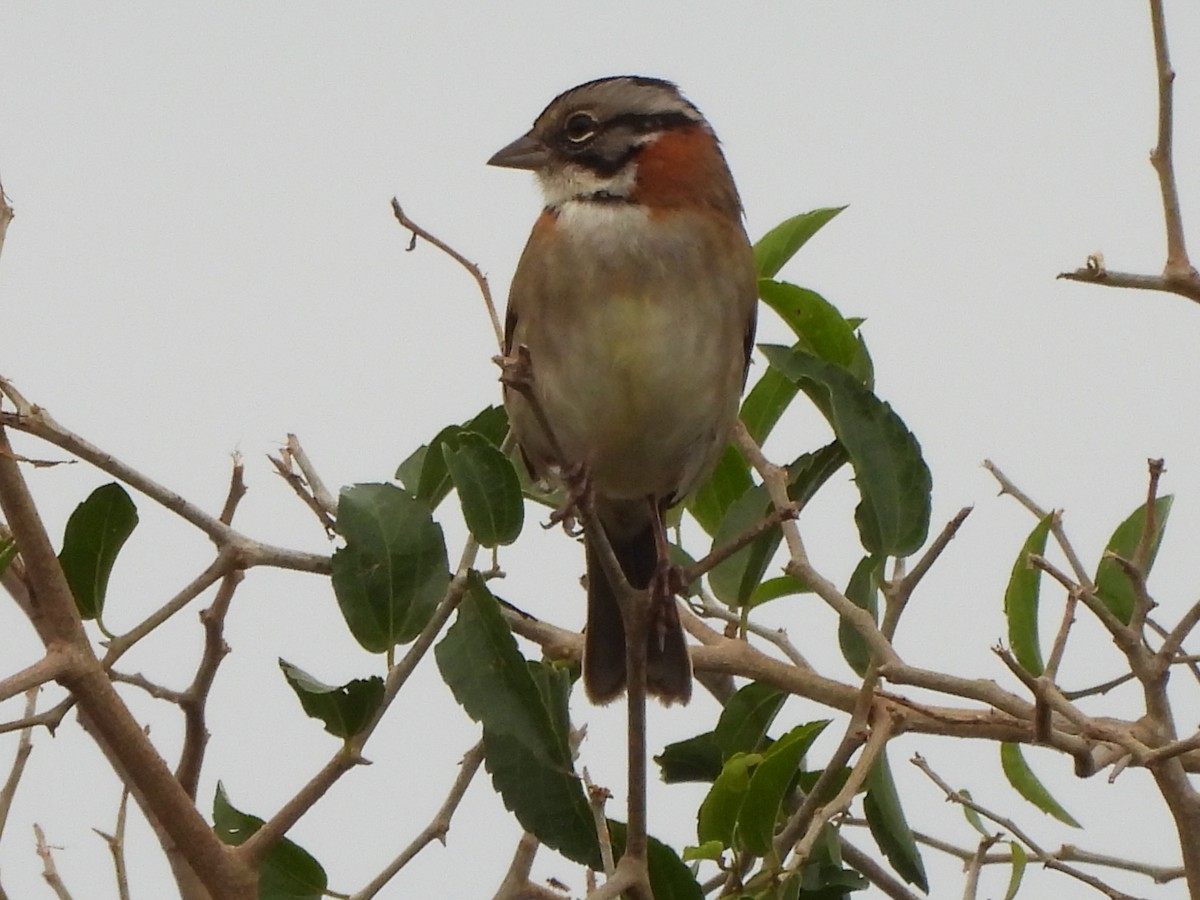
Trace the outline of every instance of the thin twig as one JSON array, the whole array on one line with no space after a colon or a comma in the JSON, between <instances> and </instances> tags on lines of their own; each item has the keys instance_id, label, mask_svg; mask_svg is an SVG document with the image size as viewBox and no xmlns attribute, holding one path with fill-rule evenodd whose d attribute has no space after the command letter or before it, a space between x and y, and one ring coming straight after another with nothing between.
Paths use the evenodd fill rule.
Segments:
<instances>
[{"instance_id":1,"label":"thin twig","mask_svg":"<svg viewBox=\"0 0 1200 900\"><path fill-rule=\"evenodd\" d=\"M403 211L397 198L393 198L391 205L397 221L413 235L408 250L414 249L418 237L425 240L449 256L465 269L475 280L480 290L495 333L497 344L502 353L504 349L504 332L492 298L488 282L479 267L453 248L417 224Z\"/></svg>"},{"instance_id":2,"label":"thin twig","mask_svg":"<svg viewBox=\"0 0 1200 900\"><path fill-rule=\"evenodd\" d=\"M205 634L204 649L192 683L183 693L179 702L185 721L184 741L176 771L176 776L188 794L195 800L202 765L209 734L206 722L206 703L219 666L230 650L224 639L224 623L234 594L245 574L240 570L234 570L224 577L211 606L199 613Z\"/></svg>"},{"instance_id":3,"label":"thin twig","mask_svg":"<svg viewBox=\"0 0 1200 900\"><path fill-rule=\"evenodd\" d=\"M1162 0L1150 0L1150 6L1158 87L1158 110L1157 143L1149 158L1159 178L1167 243L1167 256L1163 274L1168 281L1183 281L1200 288L1200 279L1189 261L1173 164L1173 85L1175 73L1171 66Z\"/></svg>"},{"instance_id":4,"label":"thin twig","mask_svg":"<svg viewBox=\"0 0 1200 900\"><path fill-rule=\"evenodd\" d=\"M261 543L241 534L189 501L56 422L44 408L31 403L6 379L0 376L0 392L9 398L17 408L15 414L0 410L0 425L28 433L59 447L123 482L171 511L203 532L220 547L230 549L241 567L247 568L260 565L326 574L330 571L329 557Z\"/></svg>"},{"instance_id":5,"label":"thin twig","mask_svg":"<svg viewBox=\"0 0 1200 900\"><path fill-rule=\"evenodd\" d=\"M937 774L920 754L915 754L911 762L942 790L947 799L974 811L981 816L991 821L1029 847L1044 863L1046 867L1062 872L1102 892L1112 900L1137 900L1114 888L1097 878L1063 862L1047 852L1011 819L1000 815L980 805L961 791L955 790Z\"/></svg>"},{"instance_id":6,"label":"thin twig","mask_svg":"<svg viewBox=\"0 0 1200 900\"><path fill-rule=\"evenodd\" d=\"M1094 283L1113 287L1168 291L1200 303L1200 276L1189 260L1173 163L1173 85L1175 74L1170 62L1162 0L1149 0L1154 43L1158 93L1157 143L1150 155L1150 162L1158 177L1165 227L1167 250L1163 273L1157 276L1107 271L1099 253L1089 256L1086 267L1057 276L1062 279Z\"/></svg>"},{"instance_id":7,"label":"thin twig","mask_svg":"<svg viewBox=\"0 0 1200 900\"><path fill-rule=\"evenodd\" d=\"M1029 851L1026 856L1028 863L1044 863L1052 858L1067 862L1074 862L1114 869L1147 876L1157 884L1164 884L1184 877L1184 869L1179 866L1163 866L1091 852L1072 845L1064 845L1044 856ZM921 831L913 829L913 837L919 843L966 862L975 853L973 849L959 846ZM984 865L1010 865L1013 861L1013 852L1004 850L992 850L983 861ZM841 820L843 826L858 828L868 828L868 823L864 818L846 817Z\"/></svg>"},{"instance_id":8,"label":"thin twig","mask_svg":"<svg viewBox=\"0 0 1200 900\"><path fill-rule=\"evenodd\" d=\"M595 785L591 780L587 767L583 767L582 777L592 813L598 841L600 847L602 866L606 877L612 877L615 871L614 855L606 818L605 807L607 802L611 797L611 793L607 788Z\"/></svg>"},{"instance_id":9,"label":"thin twig","mask_svg":"<svg viewBox=\"0 0 1200 900\"><path fill-rule=\"evenodd\" d=\"M697 613L705 617L716 618L735 626L744 627L746 631L767 641L776 647L795 665L811 671L812 667L791 641L785 629L765 626L755 621L743 621L742 617L714 598L702 588L695 603Z\"/></svg>"},{"instance_id":10,"label":"thin twig","mask_svg":"<svg viewBox=\"0 0 1200 900\"><path fill-rule=\"evenodd\" d=\"M33 827L36 845L36 850L43 863L43 878L54 891L59 900L72 900L72 896L66 887L58 873L50 847L47 843L44 832L39 824L34 823Z\"/></svg>"},{"instance_id":11,"label":"thin twig","mask_svg":"<svg viewBox=\"0 0 1200 900\"><path fill-rule=\"evenodd\" d=\"M128 875L124 850L129 790L126 786L122 792L118 808L116 825L112 834L106 833L97 829L93 829L107 844L113 857L115 874L117 883L119 900L130 900L130 894L128 880Z\"/></svg>"},{"instance_id":12,"label":"thin twig","mask_svg":"<svg viewBox=\"0 0 1200 900\"><path fill-rule=\"evenodd\" d=\"M6 825L13 801L28 759L32 751L32 727L25 727L21 732L13 762L6 780L0 791L0 836L2 836ZM36 700L41 688L36 686L27 689L24 716L27 720L34 715L36 708Z\"/></svg>"},{"instance_id":13,"label":"thin twig","mask_svg":"<svg viewBox=\"0 0 1200 900\"><path fill-rule=\"evenodd\" d=\"M897 618L917 585L953 539L974 508L970 506L962 508L944 527L937 537L930 545L908 574L894 582L893 593L899 608L895 614ZM889 638L894 636L894 625L891 631L886 627L882 629Z\"/></svg>"},{"instance_id":14,"label":"thin twig","mask_svg":"<svg viewBox=\"0 0 1200 900\"><path fill-rule=\"evenodd\" d=\"M484 747L481 739L463 756L458 774L445 800L430 822L401 852L393 861L364 887L351 896L348 900L370 900L425 847L436 840L444 844L453 816L484 758Z\"/></svg>"},{"instance_id":15,"label":"thin twig","mask_svg":"<svg viewBox=\"0 0 1200 900\"><path fill-rule=\"evenodd\" d=\"M814 814L804 835L793 849L795 858L789 865L789 870L796 871L810 855L825 826L835 817L849 810L854 798L871 773L893 732L896 721L883 709L872 724L869 736L860 754L838 794Z\"/></svg>"}]
</instances>

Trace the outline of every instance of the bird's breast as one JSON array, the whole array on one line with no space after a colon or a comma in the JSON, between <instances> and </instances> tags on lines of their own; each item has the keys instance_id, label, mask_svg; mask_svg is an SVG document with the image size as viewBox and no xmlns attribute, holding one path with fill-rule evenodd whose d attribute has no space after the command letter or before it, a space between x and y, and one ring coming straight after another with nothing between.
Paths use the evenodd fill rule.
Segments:
<instances>
[{"instance_id":1,"label":"bird's breast","mask_svg":"<svg viewBox=\"0 0 1200 900\"><path fill-rule=\"evenodd\" d=\"M728 439L741 389L747 312L744 296L754 283L741 255L730 255L724 233L685 213L666 223L631 203L566 204L553 223L553 234L534 252L533 241L517 273L513 298L520 311L514 340L530 347L535 390L568 463L585 462L598 493L615 498L682 495L704 476ZM549 463L547 445L521 400L511 397L509 406L520 441L536 462ZM743 239L731 249L748 253Z\"/></svg>"}]
</instances>

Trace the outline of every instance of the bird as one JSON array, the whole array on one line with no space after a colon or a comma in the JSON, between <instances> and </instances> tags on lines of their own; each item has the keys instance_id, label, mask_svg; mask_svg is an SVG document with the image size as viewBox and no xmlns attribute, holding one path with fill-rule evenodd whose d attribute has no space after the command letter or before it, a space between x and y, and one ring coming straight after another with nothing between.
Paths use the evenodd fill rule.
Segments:
<instances>
[{"instance_id":1,"label":"bird","mask_svg":"<svg viewBox=\"0 0 1200 900\"><path fill-rule=\"evenodd\" d=\"M673 592L663 514L705 482L730 441L747 375L756 326L757 282L752 248L744 228L742 203L713 127L672 82L650 77L617 75L586 82L555 96L526 133L491 156L488 165L534 172L545 200L512 277L505 322L503 360L525 359L528 380L520 389L506 382L503 396L512 431L531 477L582 484L628 584L650 592L652 606L647 633L646 691L665 705L689 702L692 690L692 667ZM605 573L599 550L585 537L587 610L581 674L589 701L603 706L626 690L626 638L616 589Z\"/></svg>"}]
</instances>

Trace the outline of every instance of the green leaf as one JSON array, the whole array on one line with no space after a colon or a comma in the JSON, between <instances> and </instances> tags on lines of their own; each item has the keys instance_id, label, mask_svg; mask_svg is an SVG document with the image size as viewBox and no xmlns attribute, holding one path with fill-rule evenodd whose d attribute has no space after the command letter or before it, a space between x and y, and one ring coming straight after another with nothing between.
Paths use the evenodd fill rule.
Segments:
<instances>
[{"instance_id":1,"label":"green leaf","mask_svg":"<svg viewBox=\"0 0 1200 900\"><path fill-rule=\"evenodd\" d=\"M928 894L928 883L922 860L913 834L904 814L885 751L880 756L867 780L867 791L864 801L864 808L869 828L874 839L894 870L906 881L917 886Z\"/></svg>"},{"instance_id":2,"label":"green leaf","mask_svg":"<svg viewBox=\"0 0 1200 900\"><path fill-rule=\"evenodd\" d=\"M722 711L713 734L716 743L726 760L736 753L756 751L765 745L767 732L789 694L774 686L761 682L751 682L739 689L728 701Z\"/></svg>"},{"instance_id":3,"label":"green leaf","mask_svg":"<svg viewBox=\"0 0 1200 900\"><path fill-rule=\"evenodd\" d=\"M736 824L751 781L751 770L762 761L761 754L736 753L726 761L722 769L699 808L697 818L697 828L698 842L719 841L726 847L733 847Z\"/></svg>"},{"instance_id":4,"label":"green leaf","mask_svg":"<svg viewBox=\"0 0 1200 900\"><path fill-rule=\"evenodd\" d=\"M752 609L772 600L787 596L812 592L812 587L791 575L785 575L762 581L759 585L755 587L749 599L747 606Z\"/></svg>"},{"instance_id":5,"label":"green leaf","mask_svg":"<svg viewBox=\"0 0 1200 900\"><path fill-rule=\"evenodd\" d=\"M878 587L882 573L883 559L868 556L861 560L852 574L844 595L861 608L866 610L878 622ZM840 619L838 626L838 640L844 659L860 677L865 676L871 660L871 654L868 645L856 629L846 621Z\"/></svg>"},{"instance_id":6,"label":"green leaf","mask_svg":"<svg viewBox=\"0 0 1200 900\"><path fill-rule=\"evenodd\" d=\"M1080 824L1054 799L1026 762L1019 744L1004 741L1000 747L1001 762L1003 770L1009 782L1022 797L1049 815L1070 826L1080 828Z\"/></svg>"},{"instance_id":7,"label":"green leaf","mask_svg":"<svg viewBox=\"0 0 1200 900\"><path fill-rule=\"evenodd\" d=\"M863 546L874 556L906 556L916 551L924 542L929 529L931 477L916 440L898 416L847 371L804 352L781 346L765 345L761 347L772 365L797 382L826 416L851 461L862 500L855 513Z\"/></svg>"},{"instance_id":8,"label":"green leaf","mask_svg":"<svg viewBox=\"0 0 1200 900\"><path fill-rule=\"evenodd\" d=\"M828 824L821 829L819 837L801 871L801 882L799 894L791 895L800 900L848 900L848 893L865 889L869 884L860 873L843 867L838 830Z\"/></svg>"},{"instance_id":9,"label":"green leaf","mask_svg":"<svg viewBox=\"0 0 1200 900\"><path fill-rule=\"evenodd\" d=\"M769 435L798 392L796 385L776 369L768 367L750 390L741 406L740 417L752 438L761 445Z\"/></svg>"},{"instance_id":10,"label":"green leaf","mask_svg":"<svg viewBox=\"0 0 1200 900\"><path fill-rule=\"evenodd\" d=\"M326 873L320 864L306 851L285 837L269 850L262 862L259 874L258 900L320 900L325 896L328 885ZM242 844L262 826L263 819L239 811L230 804L223 786L219 781L216 790L213 809L214 831L223 843L234 846Z\"/></svg>"},{"instance_id":11,"label":"green leaf","mask_svg":"<svg viewBox=\"0 0 1200 900\"><path fill-rule=\"evenodd\" d=\"M138 523L137 511L127 492L118 484L111 483L95 489L71 514L66 527L59 560L82 619L97 619L102 615L109 578L118 553Z\"/></svg>"},{"instance_id":12,"label":"green leaf","mask_svg":"<svg viewBox=\"0 0 1200 900\"><path fill-rule=\"evenodd\" d=\"M798 337L804 350L824 360L849 370L859 355L859 343L852 327L836 308L816 292L790 283L760 279L758 285L760 298L779 315Z\"/></svg>"},{"instance_id":13,"label":"green leaf","mask_svg":"<svg viewBox=\"0 0 1200 900\"><path fill-rule=\"evenodd\" d=\"M458 610L457 618L435 650L435 656L444 680L469 716L483 725L486 765L498 793L523 827L568 858L593 868L600 867L599 849L591 809L574 769L567 731L567 699L571 679L565 671L546 664L527 662L522 656L497 603L478 574L472 573L468 590Z\"/></svg>"},{"instance_id":14,"label":"green leaf","mask_svg":"<svg viewBox=\"0 0 1200 900\"><path fill-rule=\"evenodd\" d=\"M1035 676L1040 676L1045 671L1040 648L1038 617L1041 571L1032 567L1029 556L1044 554L1054 513L1046 515L1034 528L1026 540L1014 564L1004 599L1004 607L1008 628L1009 643L1017 660L1025 670Z\"/></svg>"},{"instance_id":15,"label":"green leaf","mask_svg":"<svg viewBox=\"0 0 1200 900\"><path fill-rule=\"evenodd\" d=\"M756 269L759 277L772 278L800 248L827 223L846 207L838 207L816 209L793 217L774 227L755 243L754 250Z\"/></svg>"},{"instance_id":16,"label":"green leaf","mask_svg":"<svg viewBox=\"0 0 1200 900\"><path fill-rule=\"evenodd\" d=\"M508 431L507 414L502 406L489 406L461 425L451 425L441 430L429 443L418 448L398 466L395 476L408 491L427 503L434 510L451 490L450 475L444 459L443 448L446 439L468 431L483 436L490 444L499 447Z\"/></svg>"},{"instance_id":17,"label":"green leaf","mask_svg":"<svg viewBox=\"0 0 1200 900\"><path fill-rule=\"evenodd\" d=\"M349 739L363 730L377 711L384 696L384 686L382 678L375 676L364 679L355 679L339 686L326 685L281 658L278 662L288 683L296 694L305 712L311 717L322 721L326 731L337 737Z\"/></svg>"},{"instance_id":18,"label":"green leaf","mask_svg":"<svg viewBox=\"0 0 1200 900\"><path fill-rule=\"evenodd\" d=\"M1099 564L1095 579L1097 594L1112 613L1124 623L1129 624L1135 602L1133 587L1125 573L1115 561L1104 557ZM1145 524L1146 507L1144 503L1115 529L1105 550L1128 561L1133 561ZM1155 500L1155 528L1151 539L1143 576L1148 577L1156 557L1173 503L1173 495L1166 495Z\"/></svg>"},{"instance_id":19,"label":"green leaf","mask_svg":"<svg viewBox=\"0 0 1200 900\"><path fill-rule=\"evenodd\" d=\"M714 730L667 746L654 760L659 764L663 781L667 783L690 781L713 781L720 775L723 763L737 753L753 752L766 745L766 733L789 694L763 682L751 682L734 693L725 704Z\"/></svg>"},{"instance_id":20,"label":"green leaf","mask_svg":"<svg viewBox=\"0 0 1200 900\"><path fill-rule=\"evenodd\" d=\"M653 759L660 766L660 775L663 781L668 784L684 782L712 782L719 775L723 762L721 751L711 731L669 744Z\"/></svg>"},{"instance_id":21,"label":"green leaf","mask_svg":"<svg viewBox=\"0 0 1200 900\"><path fill-rule=\"evenodd\" d=\"M711 476L692 496L688 503L688 509L707 533L713 536L731 505L754 485L748 466L735 446L730 444L726 448Z\"/></svg>"},{"instance_id":22,"label":"green leaf","mask_svg":"<svg viewBox=\"0 0 1200 900\"><path fill-rule=\"evenodd\" d=\"M684 862L703 860L719 861L724 853L724 848L720 841L709 841L694 847L685 847L681 857Z\"/></svg>"},{"instance_id":23,"label":"green leaf","mask_svg":"<svg viewBox=\"0 0 1200 900\"><path fill-rule=\"evenodd\" d=\"M445 441L442 454L451 479L459 496L464 518L468 528L482 546L489 548L512 543L520 533L523 524L524 506L520 483L512 461L482 435L467 430Z\"/></svg>"},{"instance_id":24,"label":"green leaf","mask_svg":"<svg viewBox=\"0 0 1200 900\"><path fill-rule=\"evenodd\" d=\"M788 489L789 498L802 508L819 490L849 459L846 449L837 439L814 451L803 454L787 466L789 478Z\"/></svg>"},{"instance_id":25,"label":"green leaf","mask_svg":"<svg viewBox=\"0 0 1200 900\"><path fill-rule=\"evenodd\" d=\"M1014 840L1009 842L1012 855L1012 871L1004 900L1014 900L1019 890L1027 864L1027 855L1023 846Z\"/></svg>"},{"instance_id":26,"label":"green leaf","mask_svg":"<svg viewBox=\"0 0 1200 900\"><path fill-rule=\"evenodd\" d=\"M769 854L783 802L797 774L804 755L830 721L822 720L797 726L773 742L763 755L762 761L754 770L738 816L737 833L739 843L755 855L763 857Z\"/></svg>"},{"instance_id":27,"label":"green leaf","mask_svg":"<svg viewBox=\"0 0 1200 900\"><path fill-rule=\"evenodd\" d=\"M647 835L647 865L651 890L654 900L703 900L704 894L692 873L672 848L653 837ZM615 857L619 860L624 851L626 835L626 824L609 818L608 826Z\"/></svg>"},{"instance_id":28,"label":"green leaf","mask_svg":"<svg viewBox=\"0 0 1200 900\"><path fill-rule=\"evenodd\" d=\"M15 540L9 539L0 539L0 575L3 575L8 566L17 553Z\"/></svg>"},{"instance_id":29,"label":"green leaf","mask_svg":"<svg viewBox=\"0 0 1200 900\"><path fill-rule=\"evenodd\" d=\"M781 528L777 524L712 569L708 576L710 587L717 598L733 609L745 604L762 580L773 558L782 538ZM712 550L720 549L760 524L768 515L773 507L765 485L758 485L745 493L729 508L713 539Z\"/></svg>"},{"instance_id":30,"label":"green leaf","mask_svg":"<svg viewBox=\"0 0 1200 900\"><path fill-rule=\"evenodd\" d=\"M963 805L962 809L967 820L980 835L986 838L993 837L986 827L977 811L969 806ZM964 789L958 792L967 799L973 801L973 797L968 790Z\"/></svg>"},{"instance_id":31,"label":"green leaf","mask_svg":"<svg viewBox=\"0 0 1200 900\"><path fill-rule=\"evenodd\" d=\"M360 484L342 489L339 499L337 527L346 544L334 552L332 559L332 582L341 612L356 640L369 652L385 652L395 645L413 640L422 630L448 587L450 579L446 549L440 526L433 522L428 506L401 489L389 484Z\"/></svg>"},{"instance_id":32,"label":"green leaf","mask_svg":"<svg viewBox=\"0 0 1200 900\"><path fill-rule=\"evenodd\" d=\"M865 340L861 333L857 333L856 338L858 346L855 356L848 368L856 378L870 390L874 390L874 364Z\"/></svg>"}]
</instances>

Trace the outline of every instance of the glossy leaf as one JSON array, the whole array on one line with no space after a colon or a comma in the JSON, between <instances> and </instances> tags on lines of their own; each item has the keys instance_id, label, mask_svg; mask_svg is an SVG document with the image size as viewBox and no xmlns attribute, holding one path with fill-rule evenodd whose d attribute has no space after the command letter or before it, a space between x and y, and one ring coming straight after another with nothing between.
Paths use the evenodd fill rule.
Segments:
<instances>
[{"instance_id":1,"label":"glossy leaf","mask_svg":"<svg viewBox=\"0 0 1200 900\"><path fill-rule=\"evenodd\" d=\"M759 296L782 318L800 340L803 349L822 359L849 370L859 354L859 343L852 327L836 308L816 292L790 283L759 279Z\"/></svg>"},{"instance_id":2,"label":"glossy leaf","mask_svg":"<svg viewBox=\"0 0 1200 900\"><path fill-rule=\"evenodd\" d=\"M103 612L109 578L118 553L138 523L138 515L133 502L126 491L116 482L95 489L71 514L66 527L59 560L81 616L85 620L99 618Z\"/></svg>"},{"instance_id":3,"label":"glossy leaf","mask_svg":"<svg viewBox=\"0 0 1200 900\"><path fill-rule=\"evenodd\" d=\"M773 366L795 380L827 417L835 433L848 454L862 500L855 515L864 548L875 556L906 556L918 550L929 532L931 477L917 441L887 403L882 402L844 369L792 348L768 345L761 348Z\"/></svg>"},{"instance_id":4,"label":"glossy leaf","mask_svg":"<svg viewBox=\"0 0 1200 900\"><path fill-rule=\"evenodd\" d=\"M736 447L730 444L725 450L711 476L693 495L688 504L688 509L707 533L711 535L715 534L721 522L734 502L754 485L747 464Z\"/></svg>"},{"instance_id":5,"label":"glossy leaf","mask_svg":"<svg viewBox=\"0 0 1200 900\"><path fill-rule=\"evenodd\" d=\"M1134 589L1125 573L1116 561L1105 557L1099 564L1095 579L1098 596L1115 616L1126 624L1130 621L1135 601ZM1144 503L1115 529L1105 550L1128 561L1133 560L1144 529L1146 508ZM1173 503L1173 495L1158 497L1155 503L1155 529L1150 542L1144 575L1148 576L1155 560Z\"/></svg>"},{"instance_id":6,"label":"glossy leaf","mask_svg":"<svg viewBox=\"0 0 1200 900\"><path fill-rule=\"evenodd\" d=\"M773 742L763 755L762 761L754 770L738 816L737 833L739 844L758 856L766 856L772 850L772 843L783 802L798 772L805 753L828 724L828 719L797 726Z\"/></svg>"},{"instance_id":7,"label":"glossy leaf","mask_svg":"<svg viewBox=\"0 0 1200 900\"><path fill-rule=\"evenodd\" d=\"M867 610L878 622L878 594L879 582L882 572L882 560L868 556L861 560L852 574L844 595L861 608ZM860 677L865 676L871 660L870 650L866 642L855 628L844 620L838 620L838 640L844 659Z\"/></svg>"},{"instance_id":8,"label":"glossy leaf","mask_svg":"<svg viewBox=\"0 0 1200 900\"><path fill-rule=\"evenodd\" d=\"M483 547L491 548L512 543L520 533L524 516L524 504L520 483L512 461L485 437L473 432L465 431L445 440L442 451L445 463L461 503L464 519L470 532Z\"/></svg>"},{"instance_id":9,"label":"glossy leaf","mask_svg":"<svg viewBox=\"0 0 1200 900\"><path fill-rule=\"evenodd\" d=\"M435 649L435 656L444 680L469 716L484 726L485 764L498 793L523 827L548 846L579 863L595 868L601 864L592 813L578 776L574 772L567 731L567 698L571 680L565 671L543 663L528 663L522 656L496 602L479 575L473 574L455 622Z\"/></svg>"},{"instance_id":10,"label":"glossy leaf","mask_svg":"<svg viewBox=\"0 0 1200 900\"><path fill-rule=\"evenodd\" d=\"M1016 659L1025 670L1035 676L1040 676L1044 670L1039 637L1038 617L1041 571L1030 565L1029 556L1044 554L1053 517L1053 512L1044 517L1034 528L1026 540L1014 564L1004 599L1004 607L1008 630L1009 643Z\"/></svg>"},{"instance_id":11,"label":"glossy leaf","mask_svg":"<svg viewBox=\"0 0 1200 900\"><path fill-rule=\"evenodd\" d=\"M756 269L760 278L773 278L802 246L826 224L846 207L838 207L817 209L791 217L773 228L755 243L754 250Z\"/></svg>"},{"instance_id":12,"label":"glossy leaf","mask_svg":"<svg viewBox=\"0 0 1200 900\"><path fill-rule=\"evenodd\" d=\"M311 717L323 721L326 732L346 740L361 732L374 715L383 699L384 687L382 678L375 676L364 679L355 679L339 686L326 685L299 668L280 658L279 665L288 683L296 694L305 712Z\"/></svg>"},{"instance_id":13,"label":"glossy leaf","mask_svg":"<svg viewBox=\"0 0 1200 900\"><path fill-rule=\"evenodd\" d=\"M1023 846L1016 841L1010 841L1009 845L1012 853L1012 869L1008 886L1003 900L1013 900L1016 896L1021 885L1027 864L1027 854Z\"/></svg>"},{"instance_id":14,"label":"glossy leaf","mask_svg":"<svg viewBox=\"0 0 1200 900\"><path fill-rule=\"evenodd\" d=\"M427 503L434 510L450 491L452 485L443 454L443 448L447 438L466 432L482 435L491 445L499 447L508 431L507 413L502 406L489 406L461 425L452 425L443 429L427 444L420 447L402 462L395 473L395 477L408 491Z\"/></svg>"},{"instance_id":15,"label":"glossy leaf","mask_svg":"<svg viewBox=\"0 0 1200 900\"><path fill-rule=\"evenodd\" d=\"M758 754L737 753L727 760L699 808L697 818L697 828L698 842L719 841L726 847L733 847L736 824L750 784L752 769L761 762L762 756Z\"/></svg>"},{"instance_id":16,"label":"glossy leaf","mask_svg":"<svg viewBox=\"0 0 1200 900\"><path fill-rule=\"evenodd\" d=\"M449 585L448 560L441 527L432 521L429 507L400 488L386 484L359 484L343 489L339 498L337 527L346 544L334 552L332 560L332 582L341 612L356 640L368 651L379 653L417 637Z\"/></svg>"},{"instance_id":17,"label":"glossy leaf","mask_svg":"<svg viewBox=\"0 0 1200 900\"><path fill-rule=\"evenodd\" d=\"M325 896L328 885L325 870L309 853L289 839L283 838L268 851L261 864L258 887L258 900L320 900ZM222 842L234 846L242 844L262 826L263 819L239 811L231 805L222 784L218 782L213 807L214 831Z\"/></svg>"},{"instance_id":18,"label":"glossy leaf","mask_svg":"<svg viewBox=\"0 0 1200 900\"><path fill-rule=\"evenodd\" d=\"M648 834L647 839L647 866L651 890L654 900L703 900L704 894L692 873L672 848ZM619 860L624 851L626 835L626 824L609 818L608 827L615 858Z\"/></svg>"},{"instance_id":19,"label":"glossy leaf","mask_svg":"<svg viewBox=\"0 0 1200 900\"><path fill-rule=\"evenodd\" d=\"M928 883L921 856L914 836L902 808L885 750L880 756L867 780L867 791L864 801L864 808L869 828L874 839L892 867L904 880L928 893Z\"/></svg>"},{"instance_id":20,"label":"glossy leaf","mask_svg":"<svg viewBox=\"0 0 1200 900\"><path fill-rule=\"evenodd\" d=\"M782 539L782 530L776 525L712 569L708 576L709 584L715 596L731 608L738 608L745 604L762 580ZM764 485L758 485L745 493L729 508L714 537L712 547L713 551L724 547L762 523L772 510L772 503Z\"/></svg>"},{"instance_id":21,"label":"glossy leaf","mask_svg":"<svg viewBox=\"0 0 1200 900\"><path fill-rule=\"evenodd\" d=\"M1066 824L1078 828L1082 826L1056 801L1028 765L1019 745L1015 743L1003 742L1000 746L1001 764L1008 781L1022 797L1044 812Z\"/></svg>"},{"instance_id":22,"label":"glossy leaf","mask_svg":"<svg viewBox=\"0 0 1200 900\"><path fill-rule=\"evenodd\" d=\"M789 498L802 508L849 459L844 446L839 441L835 440L820 448L801 455L787 466L789 479L788 488Z\"/></svg>"}]
</instances>

